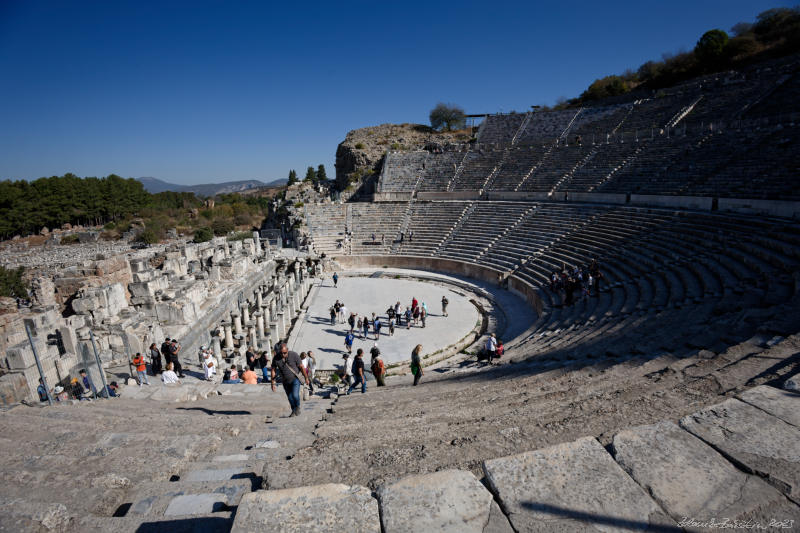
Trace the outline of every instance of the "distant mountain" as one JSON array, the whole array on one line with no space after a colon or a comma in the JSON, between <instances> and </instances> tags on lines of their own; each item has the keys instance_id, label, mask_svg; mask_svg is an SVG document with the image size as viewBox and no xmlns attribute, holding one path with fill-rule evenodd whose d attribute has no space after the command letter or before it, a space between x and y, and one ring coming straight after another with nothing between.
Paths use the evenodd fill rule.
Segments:
<instances>
[{"instance_id":1,"label":"distant mountain","mask_svg":"<svg viewBox=\"0 0 800 533\"><path fill-rule=\"evenodd\" d=\"M211 196L230 193L240 192L256 188L267 187L278 187L286 184L286 179L275 180L267 183L257 180L249 180L193 185L182 185L171 183L152 177L140 177L139 180L147 191L153 194L166 191L181 192L192 192L199 196Z\"/></svg>"}]
</instances>

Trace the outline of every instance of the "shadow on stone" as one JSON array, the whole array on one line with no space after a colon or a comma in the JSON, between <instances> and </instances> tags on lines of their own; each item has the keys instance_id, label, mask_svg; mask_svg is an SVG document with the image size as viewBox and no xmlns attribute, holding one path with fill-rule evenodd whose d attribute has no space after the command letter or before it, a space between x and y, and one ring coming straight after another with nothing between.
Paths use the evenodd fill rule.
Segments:
<instances>
[{"instance_id":1,"label":"shadow on stone","mask_svg":"<svg viewBox=\"0 0 800 533\"><path fill-rule=\"evenodd\" d=\"M186 408L184 407L178 407L177 410L194 410L201 411L211 416L218 415L249 415L253 414L249 411L243 410L213 410L205 408L199 407Z\"/></svg>"},{"instance_id":2,"label":"shadow on stone","mask_svg":"<svg viewBox=\"0 0 800 533\"><path fill-rule=\"evenodd\" d=\"M544 513L552 515L555 517L575 520L594 525L609 526L628 530L645 531L656 533L678 533L683 531L681 527L654 524L640 521L581 511L553 505L534 502L520 502L522 507L538 513Z\"/></svg>"}]
</instances>

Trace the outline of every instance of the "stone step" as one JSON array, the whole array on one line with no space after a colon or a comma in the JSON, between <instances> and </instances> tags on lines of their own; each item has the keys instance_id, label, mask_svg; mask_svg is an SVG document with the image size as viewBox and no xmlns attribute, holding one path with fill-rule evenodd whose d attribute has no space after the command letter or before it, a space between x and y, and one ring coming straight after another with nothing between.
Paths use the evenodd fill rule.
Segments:
<instances>
[{"instance_id":1,"label":"stone step","mask_svg":"<svg viewBox=\"0 0 800 533\"><path fill-rule=\"evenodd\" d=\"M351 486L339 484L328 484L306 487L298 487L280 490L258 491L245 495L238 507L231 533L249 533L255 531L282 533L288 531L335 531L363 533L381 533L381 526L377 501L373 498L370 490L361 486Z\"/></svg>"},{"instance_id":2,"label":"stone step","mask_svg":"<svg viewBox=\"0 0 800 533\"><path fill-rule=\"evenodd\" d=\"M771 415L760 409L736 399L730 399L680 419L680 426L714 447L740 468L747 472L757 474L784 493L795 502L800 502L800 428L791 425L778 418Z\"/></svg>"},{"instance_id":3,"label":"stone step","mask_svg":"<svg viewBox=\"0 0 800 533\"><path fill-rule=\"evenodd\" d=\"M206 503L216 498L219 503L215 508L212 501L211 506L203 504L198 500L198 505L180 513L188 515L193 514L207 514L238 505L243 495L254 490L250 479L237 479L224 481L172 482L159 482L138 484L127 499L130 506L124 516L163 516L168 512L173 515L177 509L186 509L186 502L181 500L174 502L176 498L189 496L202 495Z\"/></svg>"},{"instance_id":4,"label":"stone step","mask_svg":"<svg viewBox=\"0 0 800 533\"><path fill-rule=\"evenodd\" d=\"M74 531L97 532L132 533L229 533L233 524L233 513L229 511L224 511L203 515L181 516L147 517L148 516L114 517L82 516L75 520Z\"/></svg>"},{"instance_id":5,"label":"stone step","mask_svg":"<svg viewBox=\"0 0 800 533\"><path fill-rule=\"evenodd\" d=\"M756 476L746 474L735 467L716 451L702 441L671 422L661 422L653 425L635 427L616 434L613 439L613 453L617 462L642 487L678 522L688 517L697 520L707 517L722 517L743 522L752 521L768 524L772 518L780 520L798 515L800 508L790 502L778 491Z\"/></svg>"},{"instance_id":6,"label":"stone step","mask_svg":"<svg viewBox=\"0 0 800 533\"><path fill-rule=\"evenodd\" d=\"M647 493L626 474L596 439L587 436L579 440L517 455L484 461L483 466L488 486L502 506L515 531L592 531L594 527L649 530L678 530L674 521L666 515Z\"/></svg>"}]
</instances>

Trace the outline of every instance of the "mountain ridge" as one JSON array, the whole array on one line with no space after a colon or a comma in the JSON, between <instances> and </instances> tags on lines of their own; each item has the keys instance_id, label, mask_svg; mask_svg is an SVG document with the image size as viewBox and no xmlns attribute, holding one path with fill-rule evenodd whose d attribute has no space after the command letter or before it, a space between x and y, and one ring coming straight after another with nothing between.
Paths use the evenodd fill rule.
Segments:
<instances>
[{"instance_id":1,"label":"mountain ridge","mask_svg":"<svg viewBox=\"0 0 800 533\"><path fill-rule=\"evenodd\" d=\"M220 194L226 194L240 192L256 188L267 187L275 187L284 185L288 181L284 179L274 180L266 183L259 180L243 180L191 185L182 185L168 182L152 177L138 177L137 180L141 182L146 190L153 194L166 191L179 192L191 192L199 196L214 196Z\"/></svg>"}]
</instances>

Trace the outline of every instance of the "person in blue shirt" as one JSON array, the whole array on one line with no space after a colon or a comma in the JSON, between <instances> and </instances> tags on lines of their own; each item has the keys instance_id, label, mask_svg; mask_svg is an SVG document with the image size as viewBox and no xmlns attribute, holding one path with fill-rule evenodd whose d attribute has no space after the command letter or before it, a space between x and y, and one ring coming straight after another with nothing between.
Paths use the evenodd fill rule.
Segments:
<instances>
[{"instance_id":1,"label":"person in blue shirt","mask_svg":"<svg viewBox=\"0 0 800 533\"><path fill-rule=\"evenodd\" d=\"M347 349L348 353L352 353L352 347L355 336L352 332L348 332L345 337L344 343Z\"/></svg>"}]
</instances>

